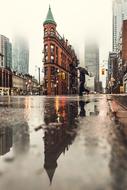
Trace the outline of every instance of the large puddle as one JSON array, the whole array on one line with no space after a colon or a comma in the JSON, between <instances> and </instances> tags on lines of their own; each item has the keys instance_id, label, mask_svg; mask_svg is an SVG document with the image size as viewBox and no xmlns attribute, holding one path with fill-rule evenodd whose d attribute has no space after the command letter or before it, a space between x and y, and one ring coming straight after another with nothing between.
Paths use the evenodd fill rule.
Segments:
<instances>
[{"instance_id":1,"label":"large puddle","mask_svg":"<svg viewBox=\"0 0 127 190\"><path fill-rule=\"evenodd\" d=\"M107 101L104 95L91 95L80 98L78 96L66 97L67 96L45 97L34 96L28 97L0 97L0 190L47 190L49 189L56 190L123 190L127 189L127 146L126 137L119 129L120 125L115 123L113 118L110 113Z\"/></svg>"}]
</instances>

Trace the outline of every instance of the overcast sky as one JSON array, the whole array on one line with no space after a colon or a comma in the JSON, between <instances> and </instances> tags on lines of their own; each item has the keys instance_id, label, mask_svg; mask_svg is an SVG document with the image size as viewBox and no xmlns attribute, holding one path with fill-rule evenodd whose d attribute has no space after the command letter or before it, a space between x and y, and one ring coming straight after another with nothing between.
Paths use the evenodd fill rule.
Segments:
<instances>
[{"instance_id":1,"label":"overcast sky","mask_svg":"<svg viewBox=\"0 0 127 190\"><path fill-rule=\"evenodd\" d=\"M84 58L84 46L86 38L92 39L96 38L100 45L100 63L103 64L103 60L107 60L108 56L108 52L111 51L112 45L112 4L111 0L0 0L0 33L12 39L13 35L17 33L25 35L29 39L30 53L30 73L35 75L35 65L42 66L42 53L43 45L43 22L46 17L49 5L50 3L54 18L57 24L57 30L62 36L64 35L74 47L79 57L81 63L83 66Z\"/></svg>"}]
</instances>

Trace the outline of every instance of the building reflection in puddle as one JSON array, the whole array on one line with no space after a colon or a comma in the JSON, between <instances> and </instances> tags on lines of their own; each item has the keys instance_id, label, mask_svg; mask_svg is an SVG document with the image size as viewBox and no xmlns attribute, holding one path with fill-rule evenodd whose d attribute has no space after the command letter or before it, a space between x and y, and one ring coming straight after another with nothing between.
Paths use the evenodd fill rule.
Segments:
<instances>
[{"instance_id":1,"label":"building reflection in puddle","mask_svg":"<svg viewBox=\"0 0 127 190\"><path fill-rule=\"evenodd\" d=\"M28 152L30 144L30 140L29 129L28 123L24 121L24 122L13 127L14 128L13 133L13 150L16 156L18 156L22 154L26 154Z\"/></svg>"},{"instance_id":2,"label":"building reflection in puddle","mask_svg":"<svg viewBox=\"0 0 127 190\"><path fill-rule=\"evenodd\" d=\"M30 143L29 128L29 126L27 120L25 119L26 115L26 111L29 109L26 107L25 106L25 99L21 99L21 103L18 98L17 100L13 102L13 98L12 97L11 101L6 98L6 102L5 102L4 106L6 106L6 118L5 115L5 110L3 110L3 106L1 107L0 105L1 112L1 116L0 135L0 155L4 155L3 156L7 153L10 153L6 156L8 156L12 153L14 157L22 154L28 152Z\"/></svg>"},{"instance_id":3,"label":"building reflection in puddle","mask_svg":"<svg viewBox=\"0 0 127 190\"><path fill-rule=\"evenodd\" d=\"M56 97L54 102L53 102L49 106L48 102L45 102L45 110L46 108L44 118L46 125L46 127L44 135L44 152L45 156L44 163L44 167L46 171L50 181L50 185L52 183L53 177L56 169L58 165L57 160L62 153L64 153L69 150L69 147L73 142L76 136L77 132L78 125L77 121L78 111L78 102L76 101L68 101L66 97L61 97L63 98Z\"/></svg>"},{"instance_id":4,"label":"building reflection in puddle","mask_svg":"<svg viewBox=\"0 0 127 190\"><path fill-rule=\"evenodd\" d=\"M12 128L8 127L3 127L1 128L0 129L0 155L3 155L9 152L11 147L12 147L13 142L12 138L13 140L13 133Z\"/></svg>"},{"instance_id":5,"label":"building reflection in puddle","mask_svg":"<svg viewBox=\"0 0 127 190\"><path fill-rule=\"evenodd\" d=\"M80 99L79 104L79 115L81 119L82 117L83 121L83 126L81 130L82 130L83 138L84 138L85 152L87 156L93 156L91 157L95 156L96 152L96 147L97 149L99 139L97 133L97 129L94 121L94 126L93 123L90 121L92 121L90 117L93 117L99 115L99 108L97 102L92 100L90 101L88 98L86 101L82 99ZM87 117L87 119L85 118L83 117ZM86 123L85 121L86 119Z\"/></svg>"},{"instance_id":6,"label":"building reflection in puddle","mask_svg":"<svg viewBox=\"0 0 127 190\"><path fill-rule=\"evenodd\" d=\"M111 156L110 163L109 165L112 177L112 181L111 186L112 184L112 190L122 190L127 189L127 131L126 129L127 125L124 124L126 123L119 123L117 120L117 123L115 127L113 128L112 135L109 136L109 141L111 145L112 149L111 150Z\"/></svg>"},{"instance_id":7,"label":"building reflection in puddle","mask_svg":"<svg viewBox=\"0 0 127 190\"><path fill-rule=\"evenodd\" d=\"M10 127L5 126L1 128L0 129L0 155L4 155L9 152L10 152L11 148L13 148L13 152L15 156L20 156L18 155L23 154L27 152L28 152L30 143L29 131L29 127L27 123L28 122L24 122L20 124L15 123L12 125L11 123ZM8 125L8 123L5 124Z\"/></svg>"}]
</instances>

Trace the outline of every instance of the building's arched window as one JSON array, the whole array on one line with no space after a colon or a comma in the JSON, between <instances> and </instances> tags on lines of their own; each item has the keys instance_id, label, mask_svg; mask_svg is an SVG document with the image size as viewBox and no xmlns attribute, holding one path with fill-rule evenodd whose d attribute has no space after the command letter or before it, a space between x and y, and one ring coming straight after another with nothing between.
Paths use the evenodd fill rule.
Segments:
<instances>
[{"instance_id":1,"label":"building's arched window","mask_svg":"<svg viewBox=\"0 0 127 190\"><path fill-rule=\"evenodd\" d=\"M58 47L56 47L56 64L58 64Z\"/></svg>"},{"instance_id":2,"label":"building's arched window","mask_svg":"<svg viewBox=\"0 0 127 190\"><path fill-rule=\"evenodd\" d=\"M46 64L48 61L48 56L46 54L45 59Z\"/></svg>"},{"instance_id":3,"label":"building's arched window","mask_svg":"<svg viewBox=\"0 0 127 190\"><path fill-rule=\"evenodd\" d=\"M48 34L48 30L46 28L44 31L44 36L45 38Z\"/></svg>"},{"instance_id":4,"label":"building's arched window","mask_svg":"<svg viewBox=\"0 0 127 190\"><path fill-rule=\"evenodd\" d=\"M51 28L50 33L51 36L54 36L55 34L55 32L53 28Z\"/></svg>"},{"instance_id":5,"label":"building's arched window","mask_svg":"<svg viewBox=\"0 0 127 190\"><path fill-rule=\"evenodd\" d=\"M54 45L51 44L50 48L51 46L51 49L54 49Z\"/></svg>"},{"instance_id":6,"label":"building's arched window","mask_svg":"<svg viewBox=\"0 0 127 190\"><path fill-rule=\"evenodd\" d=\"M52 44L50 46L51 53L54 53L55 46Z\"/></svg>"},{"instance_id":7,"label":"building's arched window","mask_svg":"<svg viewBox=\"0 0 127 190\"><path fill-rule=\"evenodd\" d=\"M46 49L48 49L48 45L46 43L45 48Z\"/></svg>"},{"instance_id":8,"label":"building's arched window","mask_svg":"<svg viewBox=\"0 0 127 190\"><path fill-rule=\"evenodd\" d=\"M55 75L55 67L51 67L51 75Z\"/></svg>"},{"instance_id":9,"label":"building's arched window","mask_svg":"<svg viewBox=\"0 0 127 190\"><path fill-rule=\"evenodd\" d=\"M47 53L48 51L48 47L47 43L44 47L44 53Z\"/></svg>"},{"instance_id":10,"label":"building's arched window","mask_svg":"<svg viewBox=\"0 0 127 190\"><path fill-rule=\"evenodd\" d=\"M54 56L51 55L51 63L54 63Z\"/></svg>"}]
</instances>

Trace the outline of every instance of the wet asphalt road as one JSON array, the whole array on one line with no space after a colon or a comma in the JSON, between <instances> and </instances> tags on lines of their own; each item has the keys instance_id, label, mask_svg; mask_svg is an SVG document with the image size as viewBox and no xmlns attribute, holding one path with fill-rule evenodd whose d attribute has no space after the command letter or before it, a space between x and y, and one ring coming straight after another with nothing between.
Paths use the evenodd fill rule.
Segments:
<instances>
[{"instance_id":1,"label":"wet asphalt road","mask_svg":"<svg viewBox=\"0 0 127 190\"><path fill-rule=\"evenodd\" d=\"M83 190L127 190L127 138L122 130L122 126L117 122L115 122L114 117L110 112L108 103L105 95L90 95L80 98L78 96L72 97L41 97L37 96L21 97L0 97L0 190Z\"/></svg>"}]
</instances>

